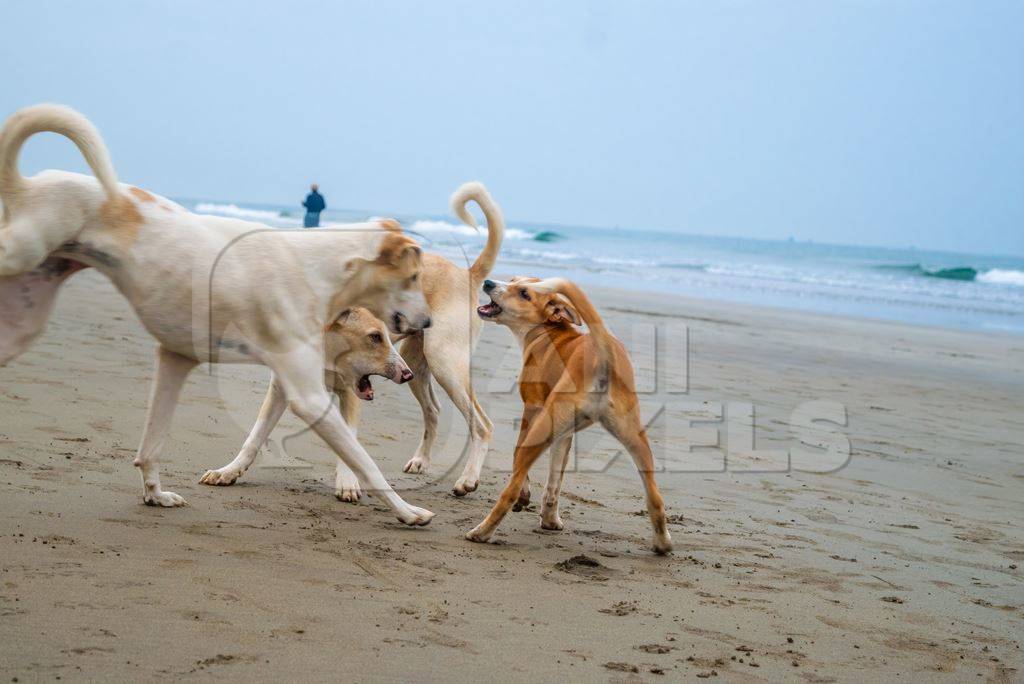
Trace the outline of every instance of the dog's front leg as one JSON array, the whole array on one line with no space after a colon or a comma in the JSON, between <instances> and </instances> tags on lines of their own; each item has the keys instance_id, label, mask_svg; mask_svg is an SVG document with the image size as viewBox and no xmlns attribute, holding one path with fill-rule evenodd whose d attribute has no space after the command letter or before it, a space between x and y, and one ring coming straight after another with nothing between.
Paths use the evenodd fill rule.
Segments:
<instances>
[{"instance_id":1,"label":"dog's front leg","mask_svg":"<svg viewBox=\"0 0 1024 684\"><path fill-rule=\"evenodd\" d=\"M361 497L360 483L355 474L340 458L336 465L335 497L342 501L356 503ZM336 389L335 392L339 399L339 406L343 417L346 423L356 437L360 412L360 399L347 387L341 389Z\"/></svg>"},{"instance_id":2,"label":"dog's front leg","mask_svg":"<svg viewBox=\"0 0 1024 684\"><path fill-rule=\"evenodd\" d=\"M562 530L564 526L559 514L558 501L565 469L571 449L573 438L572 434L566 434L550 447L550 468L541 508L541 528L548 530Z\"/></svg>"},{"instance_id":3,"label":"dog's front leg","mask_svg":"<svg viewBox=\"0 0 1024 684\"><path fill-rule=\"evenodd\" d=\"M396 514L399 520L408 525L425 525L434 517L432 512L408 504L392 489L375 463L356 439L351 429L346 425L339 412L335 410L323 382L322 361L323 355L322 348L312 346L269 358L268 362L279 378L287 396L290 409L317 433L355 473L364 486L383 500Z\"/></svg>"},{"instance_id":4,"label":"dog's front leg","mask_svg":"<svg viewBox=\"0 0 1024 684\"><path fill-rule=\"evenodd\" d=\"M159 456L183 385L188 375L198 362L170 351L161 346L157 349L156 372L152 387L145 429L134 465L140 468L144 487L144 500L146 504L171 507L184 505L186 500L173 492L162 490L159 473Z\"/></svg>"},{"instance_id":5,"label":"dog's front leg","mask_svg":"<svg viewBox=\"0 0 1024 684\"><path fill-rule=\"evenodd\" d=\"M550 405L539 411L532 412L528 409L521 424L520 435L514 454L512 476L491 511L480 524L465 534L466 539L476 542L487 542L501 521L520 496L530 468L539 456L554 442L572 429L571 407L568 411L555 405Z\"/></svg>"},{"instance_id":6,"label":"dog's front leg","mask_svg":"<svg viewBox=\"0 0 1024 684\"><path fill-rule=\"evenodd\" d=\"M271 384L260 410L258 418L246 439L240 451L230 463L216 470L208 470L199 481L208 485L231 485L251 467L260 449L265 443L282 416L287 404L285 395L276 378L272 378Z\"/></svg>"}]
</instances>

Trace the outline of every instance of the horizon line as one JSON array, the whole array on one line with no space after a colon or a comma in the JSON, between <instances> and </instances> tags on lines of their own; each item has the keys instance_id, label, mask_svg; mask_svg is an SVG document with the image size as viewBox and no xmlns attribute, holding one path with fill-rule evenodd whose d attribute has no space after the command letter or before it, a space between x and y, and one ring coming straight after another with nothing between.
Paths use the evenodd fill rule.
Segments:
<instances>
[{"instance_id":1,"label":"horizon line","mask_svg":"<svg viewBox=\"0 0 1024 684\"><path fill-rule=\"evenodd\" d=\"M610 226L565 223L543 222L532 220L516 220L505 218L506 224L544 228L559 228L592 229L607 231L617 231L646 232L671 236L679 236L716 239L732 239L747 240L752 242L810 244L846 248L863 248L889 250L909 250L963 256L989 257L998 259L1013 258L1024 259L1024 251L1000 254L972 251L954 251L949 249L922 247L915 245L894 246L865 243L852 243L821 241L811 238L799 238L792 235L786 238L776 238L754 237L734 234L722 235L669 230L662 228ZM170 197L174 201L179 201L235 204L237 206L244 204L257 209L261 206L280 208L289 205L266 202L252 202L244 200L234 200L188 197ZM439 219L458 218L448 214L440 214L425 212L395 212L401 215ZM354 213L365 213L369 216L381 215L379 210L371 210L360 208L343 207L324 210ZM299 205L295 215L300 216L304 212Z\"/></svg>"}]
</instances>

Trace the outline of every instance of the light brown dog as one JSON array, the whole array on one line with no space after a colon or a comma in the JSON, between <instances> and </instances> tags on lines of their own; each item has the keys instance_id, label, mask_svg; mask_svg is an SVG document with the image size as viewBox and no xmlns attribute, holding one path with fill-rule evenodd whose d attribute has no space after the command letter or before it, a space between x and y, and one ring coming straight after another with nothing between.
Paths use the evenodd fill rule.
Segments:
<instances>
[{"instance_id":1,"label":"light brown dog","mask_svg":"<svg viewBox=\"0 0 1024 684\"><path fill-rule=\"evenodd\" d=\"M359 416L355 397L367 401L373 400L374 395L370 376L376 375L387 378L399 385L411 381L414 375L392 344L386 325L365 308L355 307L343 311L334 322L326 327L324 338L325 354L324 371L325 385L341 398L341 410L346 422L355 433L354 421ZM283 413L284 407L280 402L265 401L258 418L238 455L228 464L218 469L206 471L199 482L211 485L231 485L252 466L260 449L264 444Z\"/></svg>"},{"instance_id":2,"label":"light brown dog","mask_svg":"<svg viewBox=\"0 0 1024 684\"><path fill-rule=\"evenodd\" d=\"M492 510L480 524L465 535L471 541L486 542L512 506L529 500L528 471L540 455L550 447L551 463L541 511L541 526L546 529L562 529L563 524L558 514L558 496L574 433L598 422L622 443L634 460L645 487L648 512L654 529L653 550L662 555L672 550L663 501L653 476L654 460L639 414L633 369L624 346L610 333L586 295L572 281L517 277L506 283L485 280L482 288L492 301L478 308L480 318L507 326L518 339L524 354L519 383L524 410L514 456L512 477ZM590 333L583 333L574 326L586 324Z\"/></svg>"}]
</instances>

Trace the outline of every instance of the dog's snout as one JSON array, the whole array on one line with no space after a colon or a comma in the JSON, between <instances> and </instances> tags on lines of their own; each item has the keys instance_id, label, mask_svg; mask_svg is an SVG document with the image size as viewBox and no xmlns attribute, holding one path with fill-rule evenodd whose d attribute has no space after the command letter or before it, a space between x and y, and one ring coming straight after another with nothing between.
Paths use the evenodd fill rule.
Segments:
<instances>
[{"instance_id":1,"label":"dog's snout","mask_svg":"<svg viewBox=\"0 0 1024 684\"><path fill-rule=\"evenodd\" d=\"M483 292L489 293L495 288L496 284L493 280L488 279L483 282Z\"/></svg>"},{"instance_id":2,"label":"dog's snout","mask_svg":"<svg viewBox=\"0 0 1024 684\"><path fill-rule=\"evenodd\" d=\"M402 369L401 374L400 384L406 383L410 381L415 377L411 370L407 369Z\"/></svg>"},{"instance_id":3,"label":"dog's snout","mask_svg":"<svg viewBox=\"0 0 1024 684\"><path fill-rule=\"evenodd\" d=\"M432 323L432 319L428 317L425 320L421 327L422 329L426 329L431 327Z\"/></svg>"}]
</instances>

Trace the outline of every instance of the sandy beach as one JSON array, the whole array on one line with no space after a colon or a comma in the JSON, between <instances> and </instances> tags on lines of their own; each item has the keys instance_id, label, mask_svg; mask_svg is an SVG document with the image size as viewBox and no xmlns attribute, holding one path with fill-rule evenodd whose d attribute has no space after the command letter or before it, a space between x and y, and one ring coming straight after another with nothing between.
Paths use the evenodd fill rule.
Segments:
<instances>
[{"instance_id":1,"label":"sandy beach","mask_svg":"<svg viewBox=\"0 0 1024 684\"><path fill-rule=\"evenodd\" d=\"M673 522L674 556L652 555L640 486L632 465L598 427L583 436L562 500L563 533L540 531L537 510L547 459L534 468L531 509L509 515L490 545L470 544L461 536L485 515L507 478L520 402L510 388L519 358L508 330L487 325L475 358L475 382L497 430L479 490L462 500L450 496L466 428L443 394L442 439L431 474L402 474L422 431L418 406L406 388L378 381L376 401L364 407L360 439L404 497L437 513L428 528L406 529L372 498L354 506L333 498L333 455L290 416L280 425L271 451L235 487L200 486L200 474L231 460L258 410L268 373L259 367L201 367L190 379L165 448L163 485L188 499L184 509L146 508L133 458L144 419L154 344L110 282L88 271L66 285L48 330L31 351L0 371L0 672L7 681L180 678L344 680L669 680L921 681L948 680L1021 681L1024 622L1024 462L1024 338L840 318L588 287L609 325L632 349L643 389L652 440L666 471L657 475ZM849 443L849 461L833 473L804 460L793 470L783 451L800 447L790 423L798 413L822 405L844 407L847 425L828 424L831 435ZM752 405L756 453L745 437Z\"/></svg>"}]
</instances>

